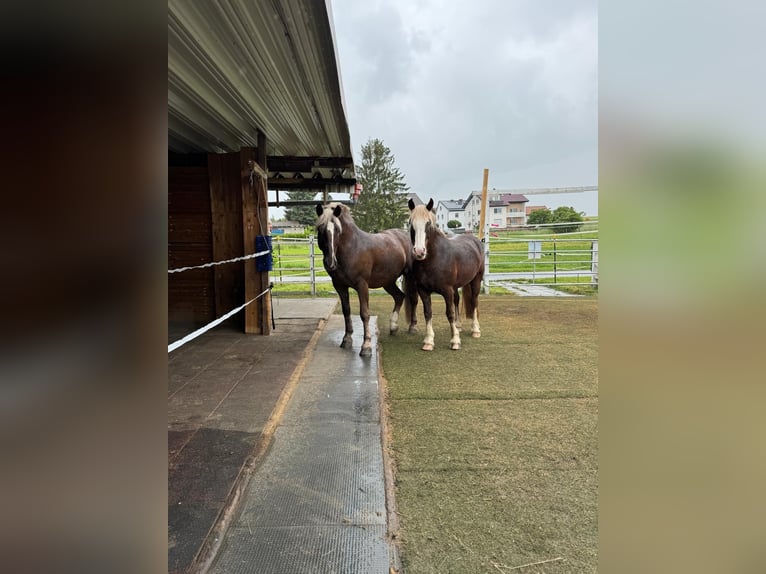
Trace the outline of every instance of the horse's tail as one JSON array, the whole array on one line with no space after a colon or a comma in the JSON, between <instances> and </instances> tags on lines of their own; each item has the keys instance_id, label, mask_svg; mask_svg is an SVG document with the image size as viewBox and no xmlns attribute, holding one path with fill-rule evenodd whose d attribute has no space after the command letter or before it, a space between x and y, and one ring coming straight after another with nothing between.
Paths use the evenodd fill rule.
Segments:
<instances>
[{"instance_id":1,"label":"horse's tail","mask_svg":"<svg viewBox=\"0 0 766 574\"><path fill-rule=\"evenodd\" d=\"M485 272L485 266L483 246L478 239L474 238L478 251L478 265L476 274L472 280L463 287L463 307L466 320L472 319L474 313L478 308L478 297L480 293Z\"/></svg>"},{"instance_id":2,"label":"horse's tail","mask_svg":"<svg viewBox=\"0 0 766 574\"><path fill-rule=\"evenodd\" d=\"M462 299L463 305L463 309L465 320L469 320L473 318L473 314L475 307L474 300L473 285L473 281L472 281L462 287L463 295Z\"/></svg>"},{"instance_id":3,"label":"horse's tail","mask_svg":"<svg viewBox=\"0 0 766 574\"><path fill-rule=\"evenodd\" d=\"M417 288L413 277L412 276L411 272L403 274L402 279L402 284L405 296L405 315L407 323L411 325L416 304L417 304Z\"/></svg>"},{"instance_id":4,"label":"horse's tail","mask_svg":"<svg viewBox=\"0 0 766 574\"><path fill-rule=\"evenodd\" d=\"M463 292L463 304L464 316L467 321L473 318L474 311L477 311L478 307L478 297L481 291L484 273L483 262L481 267L474 278L462 288Z\"/></svg>"}]
</instances>

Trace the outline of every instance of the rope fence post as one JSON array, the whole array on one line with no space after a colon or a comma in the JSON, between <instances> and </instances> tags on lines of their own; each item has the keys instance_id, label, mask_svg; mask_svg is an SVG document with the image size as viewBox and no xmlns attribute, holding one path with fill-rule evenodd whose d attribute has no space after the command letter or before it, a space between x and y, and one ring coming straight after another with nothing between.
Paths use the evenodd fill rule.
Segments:
<instances>
[{"instance_id":1,"label":"rope fence post","mask_svg":"<svg viewBox=\"0 0 766 574\"><path fill-rule=\"evenodd\" d=\"M313 234L309 236L310 265L310 272L311 294L312 296L316 296L316 278L315 255L315 237Z\"/></svg>"}]
</instances>

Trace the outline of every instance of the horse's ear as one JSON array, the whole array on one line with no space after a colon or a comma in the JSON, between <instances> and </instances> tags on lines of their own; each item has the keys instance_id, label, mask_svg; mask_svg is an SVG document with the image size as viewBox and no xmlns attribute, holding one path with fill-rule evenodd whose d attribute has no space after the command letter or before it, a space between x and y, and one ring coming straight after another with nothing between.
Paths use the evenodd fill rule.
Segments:
<instances>
[{"instance_id":1,"label":"horse's ear","mask_svg":"<svg viewBox=\"0 0 766 574\"><path fill-rule=\"evenodd\" d=\"M342 212L342 208L340 204L336 206L333 212L334 216L339 218Z\"/></svg>"},{"instance_id":2,"label":"horse's ear","mask_svg":"<svg viewBox=\"0 0 766 574\"><path fill-rule=\"evenodd\" d=\"M321 216L323 213L323 207L321 203L317 203L316 208L316 212L318 216Z\"/></svg>"},{"instance_id":3,"label":"horse's ear","mask_svg":"<svg viewBox=\"0 0 766 574\"><path fill-rule=\"evenodd\" d=\"M426 207L428 211L431 211L433 207L434 203L432 198L431 198L428 203Z\"/></svg>"},{"instance_id":4,"label":"horse's ear","mask_svg":"<svg viewBox=\"0 0 766 574\"><path fill-rule=\"evenodd\" d=\"M408 206L411 211L414 210L415 206L414 202L412 198L410 198L408 202Z\"/></svg>"}]
</instances>

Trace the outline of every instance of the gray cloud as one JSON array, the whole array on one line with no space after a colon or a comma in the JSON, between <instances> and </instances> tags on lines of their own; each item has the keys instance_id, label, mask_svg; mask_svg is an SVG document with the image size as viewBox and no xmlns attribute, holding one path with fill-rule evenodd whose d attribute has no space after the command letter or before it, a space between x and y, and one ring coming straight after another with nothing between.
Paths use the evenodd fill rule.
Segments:
<instances>
[{"instance_id":1,"label":"gray cloud","mask_svg":"<svg viewBox=\"0 0 766 574\"><path fill-rule=\"evenodd\" d=\"M462 197L480 185L483 167L490 168L490 186L501 188L535 186L584 185L597 183L597 17L595 1L559 2L510 2L502 0L469 3L398 0L391 2L358 2L354 0L333 0L333 11L349 121L356 155L367 138L380 137L391 149L414 192L439 199Z\"/></svg>"}]
</instances>

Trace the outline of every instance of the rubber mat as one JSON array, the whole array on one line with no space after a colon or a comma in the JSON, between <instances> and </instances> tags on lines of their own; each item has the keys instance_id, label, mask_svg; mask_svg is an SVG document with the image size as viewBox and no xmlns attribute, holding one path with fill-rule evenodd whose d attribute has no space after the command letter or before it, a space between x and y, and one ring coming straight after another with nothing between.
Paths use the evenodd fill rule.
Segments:
<instances>
[{"instance_id":1,"label":"rubber mat","mask_svg":"<svg viewBox=\"0 0 766 574\"><path fill-rule=\"evenodd\" d=\"M386 537L386 509L377 376L374 357L358 357L362 329L359 320L355 318L355 349L341 349L338 345L343 329L342 316L331 317L297 386L274 438L268 454L252 477L245 492L240 513L226 533L210 574L269 573L277 574L318 573L341 573L386 574L397 559Z\"/></svg>"}]
</instances>

